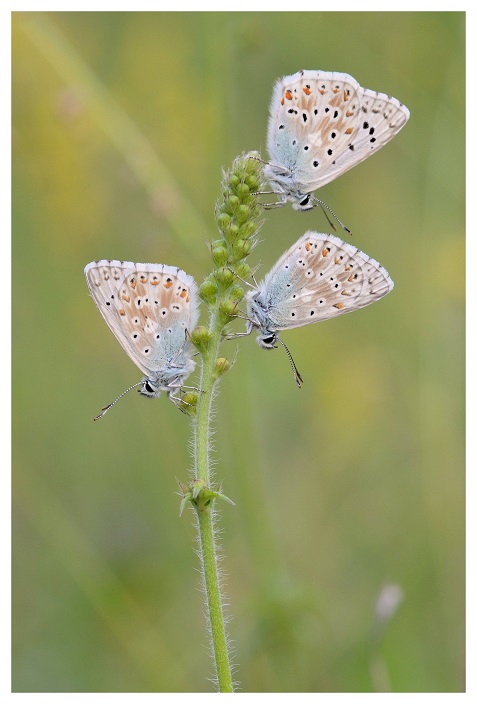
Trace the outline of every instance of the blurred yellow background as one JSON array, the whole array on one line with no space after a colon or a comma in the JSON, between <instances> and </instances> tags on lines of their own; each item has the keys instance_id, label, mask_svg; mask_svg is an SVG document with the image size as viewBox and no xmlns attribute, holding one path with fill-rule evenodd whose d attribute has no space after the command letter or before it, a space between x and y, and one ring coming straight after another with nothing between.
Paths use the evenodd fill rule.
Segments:
<instances>
[{"instance_id":1,"label":"blurred yellow background","mask_svg":"<svg viewBox=\"0 0 477 704\"><path fill-rule=\"evenodd\" d=\"M271 692L464 691L464 99L465 13L225 13L69 12L13 14L13 330L14 334L13 687L16 692L209 691L211 674L190 511L178 518L177 479L186 480L190 465L188 420L164 398L150 402L131 392L99 424L91 421L101 408L141 376L108 330L87 292L82 268L93 259L110 258L178 265L200 282L211 269L207 243L215 239L214 204L220 193L221 170L240 152L265 148L268 108L275 79L303 68L349 72L363 86L394 95L411 110L410 122L389 146L318 192L353 231L351 242L388 268L396 289L379 304L338 319L283 334L306 383L297 390L284 352L263 353L251 337L240 342L237 364L224 378L215 412L216 479L237 505L220 507L225 579L237 679L243 691ZM262 275L306 229L329 231L322 212L296 213L289 207L267 213L260 245L250 259ZM403 598L389 622L377 623L373 605L386 584L395 584ZM223 351L233 357L236 343L229 342Z\"/></svg>"}]
</instances>

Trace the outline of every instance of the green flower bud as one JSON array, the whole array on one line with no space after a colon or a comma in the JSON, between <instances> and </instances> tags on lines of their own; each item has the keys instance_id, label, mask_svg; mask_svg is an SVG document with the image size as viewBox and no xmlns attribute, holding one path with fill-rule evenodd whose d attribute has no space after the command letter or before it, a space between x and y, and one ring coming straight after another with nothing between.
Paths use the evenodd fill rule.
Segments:
<instances>
[{"instance_id":1,"label":"green flower bud","mask_svg":"<svg viewBox=\"0 0 477 704\"><path fill-rule=\"evenodd\" d=\"M211 336L209 332L205 326L197 326L192 332L190 336L191 341L200 352L204 353L208 348L210 344Z\"/></svg>"},{"instance_id":2,"label":"green flower bud","mask_svg":"<svg viewBox=\"0 0 477 704\"><path fill-rule=\"evenodd\" d=\"M217 291L217 283L211 278L207 278L201 285L199 289L199 295L202 300L207 303L211 304L215 302Z\"/></svg>"},{"instance_id":3,"label":"green flower bud","mask_svg":"<svg viewBox=\"0 0 477 704\"><path fill-rule=\"evenodd\" d=\"M239 232L239 236L243 239L247 239L257 232L258 226L256 222L252 220L248 220L240 227Z\"/></svg>"},{"instance_id":4,"label":"green flower bud","mask_svg":"<svg viewBox=\"0 0 477 704\"><path fill-rule=\"evenodd\" d=\"M195 392L187 392L182 396L180 406L181 410L190 415L195 415L198 398L198 394Z\"/></svg>"},{"instance_id":5,"label":"green flower bud","mask_svg":"<svg viewBox=\"0 0 477 704\"><path fill-rule=\"evenodd\" d=\"M260 189L260 182L256 175L252 174L251 175L247 175L245 179L245 184L248 186L250 193L254 193Z\"/></svg>"},{"instance_id":6,"label":"green flower bud","mask_svg":"<svg viewBox=\"0 0 477 704\"><path fill-rule=\"evenodd\" d=\"M235 195L232 194L228 196L227 201L227 206L229 210L229 211L234 213L240 203L239 198Z\"/></svg>"},{"instance_id":7,"label":"green flower bud","mask_svg":"<svg viewBox=\"0 0 477 704\"><path fill-rule=\"evenodd\" d=\"M222 357L217 359L215 367L215 374L216 378L217 378L225 373L230 369L231 365L229 361L226 358Z\"/></svg>"},{"instance_id":8,"label":"green flower bud","mask_svg":"<svg viewBox=\"0 0 477 704\"><path fill-rule=\"evenodd\" d=\"M230 268L223 267L214 273L214 277L220 287L225 290L231 286L234 279L234 275Z\"/></svg>"},{"instance_id":9,"label":"green flower bud","mask_svg":"<svg viewBox=\"0 0 477 704\"><path fill-rule=\"evenodd\" d=\"M250 191L249 187L245 183L241 182L243 183L239 183L236 189L236 193L241 200L244 201L249 198Z\"/></svg>"},{"instance_id":10,"label":"green flower bud","mask_svg":"<svg viewBox=\"0 0 477 704\"><path fill-rule=\"evenodd\" d=\"M235 316L237 307L237 302L230 299L231 298L226 298L220 303L219 308L221 314L226 321L231 318Z\"/></svg>"},{"instance_id":11,"label":"green flower bud","mask_svg":"<svg viewBox=\"0 0 477 704\"><path fill-rule=\"evenodd\" d=\"M219 228L223 231L225 231L230 224L231 222L231 217L228 213L222 212L219 213L217 217L217 223Z\"/></svg>"},{"instance_id":12,"label":"green flower bud","mask_svg":"<svg viewBox=\"0 0 477 704\"><path fill-rule=\"evenodd\" d=\"M228 228L225 234L226 239L230 242L234 242L237 238L239 233L239 228L237 224L232 223Z\"/></svg>"},{"instance_id":13,"label":"green flower bud","mask_svg":"<svg viewBox=\"0 0 477 704\"><path fill-rule=\"evenodd\" d=\"M245 292L241 286L237 285L236 285L231 288L229 295L231 300L232 300L238 303L244 298L245 294Z\"/></svg>"},{"instance_id":14,"label":"green flower bud","mask_svg":"<svg viewBox=\"0 0 477 704\"><path fill-rule=\"evenodd\" d=\"M251 210L249 206L244 204L241 204L236 208L235 215L237 221L241 224L246 222L251 216Z\"/></svg>"},{"instance_id":15,"label":"green flower bud","mask_svg":"<svg viewBox=\"0 0 477 704\"><path fill-rule=\"evenodd\" d=\"M250 239L248 240L239 239L234 244L232 250L232 254L235 262L242 259L248 255L252 249L253 243Z\"/></svg>"},{"instance_id":16,"label":"green flower bud","mask_svg":"<svg viewBox=\"0 0 477 704\"><path fill-rule=\"evenodd\" d=\"M229 184L231 188L235 188L239 185L240 181L240 176L235 173L230 175L230 176L227 180L227 184Z\"/></svg>"},{"instance_id":17,"label":"green flower bud","mask_svg":"<svg viewBox=\"0 0 477 704\"><path fill-rule=\"evenodd\" d=\"M235 270L237 274L240 278L245 280L249 277L251 273L251 269L249 265L248 264L244 262L240 262L235 266Z\"/></svg>"},{"instance_id":18,"label":"green flower bud","mask_svg":"<svg viewBox=\"0 0 477 704\"><path fill-rule=\"evenodd\" d=\"M227 249L223 246L223 242L221 244L212 248L212 257L215 264L220 267L226 264L229 255Z\"/></svg>"}]
</instances>

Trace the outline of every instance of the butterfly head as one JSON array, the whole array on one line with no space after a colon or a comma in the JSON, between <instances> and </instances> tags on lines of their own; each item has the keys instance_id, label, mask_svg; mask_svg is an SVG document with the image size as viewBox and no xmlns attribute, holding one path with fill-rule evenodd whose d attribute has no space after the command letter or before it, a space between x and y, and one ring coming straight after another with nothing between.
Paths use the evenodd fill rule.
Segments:
<instances>
[{"instance_id":1,"label":"butterfly head","mask_svg":"<svg viewBox=\"0 0 477 704\"><path fill-rule=\"evenodd\" d=\"M274 349L278 346L276 344L278 336L276 332L265 331L257 336L257 342L261 348L266 349Z\"/></svg>"},{"instance_id":2,"label":"butterfly head","mask_svg":"<svg viewBox=\"0 0 477 704\"><path fill-rule=\"evenodd\" d=\"M147 398L159 398L161 391L169 394L183 385L185 380L195 368L195 361L188 356L188 354L182 348L173 358L168 360L164 367L153 376L144 377L140 383L139 393Z\"/></svg>"},{"instance_id":3,"label":"butterfly head","mask_svg":"<svg viewBox=\"0 0 477 704\"><path fill-rule=\"evenodd\" d=\"M153 379L146 377L142 379L140 387L137 391L146 398L159 398L162 388L158 380Z\"/></svg>"},{"instance_id":4,"label":"butterfly head","mask_svg":"<svg viewBox=\"0 0 477 704\"><path fill-rule=\"evenodd\" d=\"M293 209L300 211L307 211L312 209L316 207L311 194L297 194L291 196Z\"/></svg>"}]
</instances>

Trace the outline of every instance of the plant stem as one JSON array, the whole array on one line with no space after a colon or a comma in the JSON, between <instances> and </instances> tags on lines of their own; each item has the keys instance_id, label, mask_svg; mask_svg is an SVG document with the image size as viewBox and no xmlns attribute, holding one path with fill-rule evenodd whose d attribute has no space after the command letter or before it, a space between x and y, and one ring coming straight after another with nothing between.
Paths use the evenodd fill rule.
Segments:
<instances>
[{"instance_id":1,"label":"plant stem","mask_svg":"<svg viewBox=\"0 0 477 704\"><path fill-rule=\"evenodd\" d=\"M214 374L220 341L220 337L221 331L217 324L217 318L214 314L211 318L209 329L210 337L209 349L204 354L204 358L200 381L200 386L201 392L199 396L197 404L196 427L196 479L202 480L208 486L210 482L209 445L209 433L211 412L211 408L213 397L213 389L216 379Z\"/></svg>"},{"instance_id":2,"label":"plant stem","mask_svg":"<svg viewBox=\"0 0 477 704\"><path fill-rule=\"evenodd\" d=\"M213 501L196 503L204 583L218 686L220 692L233 692L233 688L221 596L214 530ZM210 486L209 440L211 409L213 390L216 379L214 373L220 342L221 328L217 321L217 316L212 315L209 328L210 338L209 348L204 356L200 385L201 393L197 405L196 428L196 465L197 479Z\"/></svg>"},{"instance_id":3,"label":"plant stem","mask_svg":"<svg viewBox=\"0 0 477 704\"><path fill-rule=\"evenodd\" d=\"M221 595L215 541L213 508L210 504L202 510L197 511L203 567L203 571L213 650L217 676L218 688L220 692L233 692L233 687L224 618L221 600Z\"/></svg>"},{"instance_id":4,"label":"plant stem","mask_svg":"<svg viewBox=\"0 0 477 704\"><path fill-rule=\"evenodd\" d=\"M236 159L230 171L225 174L222 186L223 200L216 207L216 220L223 239L216 240L210 247L215 268L201 286L200 293L202 300L207 303L209 311L209 328L199 326L191 333L191 339L203 357L199 391L194 404L194 444L195 464L193 480L189 486L183 486L183 503L189 499L197 515L202 572L211 637L211 645L215 663L218 688L220 692L233 692L233 686L224 617L214 524L216 499L225 497L211 486L210 439L210 428L215 385L230 366L228 360L218 357L223 331L236 314L238 304L244 298L244 291L237 283L236 275L242 278L249 275L251 269L243 262L254 246L259 225L256 221L259 212L254 191L261 190L258 162L247 155Z\"/></svg>"}]
</instances>

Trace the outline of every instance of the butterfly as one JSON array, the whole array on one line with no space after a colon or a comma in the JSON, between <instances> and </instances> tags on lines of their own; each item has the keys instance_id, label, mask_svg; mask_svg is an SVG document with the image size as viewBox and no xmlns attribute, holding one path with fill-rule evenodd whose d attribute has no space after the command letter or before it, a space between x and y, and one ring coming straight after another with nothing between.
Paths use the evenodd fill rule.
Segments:
<instances>
[{"instance_id":1,"label":"butterfly","mask_svg":"<svg viewBox=\"0 0 477 704\"><path fill-rule=\"evenodd\" d=\"M192 357L192 346L187 337L198 321L198 292L194 279L178 268L159 264L137 263L113 260L102 260L89 263L84 271L90 293L103 318L127 354L145 376L141 381L131 387L140 386L139 393L148 398L156 398L164 391L176 405L180 405L180 392L185 380L194 369L195 363ZM99 419L126 391L118 399L104 408Z\"/></svg>"},{"instance_id":2,"label":"butterfly","mask_svg":"<svg viewBox=\"0 0 477 704\"><path fill-rule=\"evenodd\" d=\"M255 327L258 331L257 343L264 349L274 349L279 341L287 352L294 371L296 384L301 387L302 379L285 344L278 336L281 331L329 319L364 307L380 299L392 290L394 285L386 269L363 252L333 235L307 231L292 247L288 249L272 268L261 283L248 292L246 299L248 324L246 332L234 334L229 337L249 335Z\"/></svg>"},{"instance_id":3,"label":"butterfly","mask_svg":"<svg viewBox=\"0 0 477 704\"><path fill-rule=\"evenodd\" d=\"M269 192L279 196L279 200L264 207L279 207L290 201L295 210L306 211L324 203L312 195L315 191L339 176L377 151L393 138L406 123L410 115L409 110L396 99L385 94L362 88L355 79L344 73L303 70L276 82L271 102L267 141L267 146L271 162L265 165L264 174L273 190Z\"/></svg>"}]
</instances>

